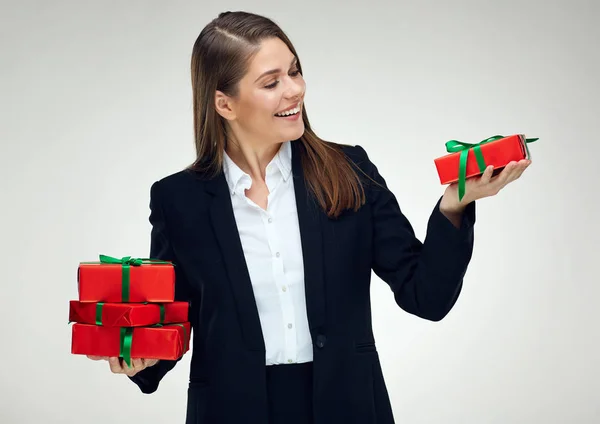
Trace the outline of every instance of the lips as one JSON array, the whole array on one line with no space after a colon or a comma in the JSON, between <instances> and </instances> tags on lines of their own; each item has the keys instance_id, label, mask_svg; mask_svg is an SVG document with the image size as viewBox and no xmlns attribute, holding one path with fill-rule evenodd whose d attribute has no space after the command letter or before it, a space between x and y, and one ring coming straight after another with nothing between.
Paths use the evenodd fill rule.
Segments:
<instances>
[{"instance_id":1,"label":"lips","mask_svg":"<svg viewBox=\"0 0 600 424\"><path fill-rule=\"evenodd\" d=\"M301 102L299 102L292 106L282 110L275 113L275 115L282 114L286 112L288 112L295 109L296 108L300 108Z\"/></svg>"}]
</instances>

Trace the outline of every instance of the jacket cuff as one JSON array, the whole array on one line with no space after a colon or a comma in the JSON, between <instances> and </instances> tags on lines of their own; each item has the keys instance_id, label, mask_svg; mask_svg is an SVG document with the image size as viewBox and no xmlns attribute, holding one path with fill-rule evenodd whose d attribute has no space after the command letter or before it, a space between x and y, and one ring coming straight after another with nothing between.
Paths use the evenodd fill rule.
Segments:
<instances>
[{"instance_id":1,"label":"jacket cuff","mask_svg":"<svg viewBox=\"0 0 600 424\"><path fill-rule=\"evenodd\" d=\"M459 229L440 211L440 204L443 196L441 196L436 204L429 221L429 226L436 229L435 233L440 235L443 240L459 243L472 240L473 232L476 219L476 202L474 201L470 202L465 208L462 215Z\"/></svg>"},{"instance_id":2,"label":"jacket cuff","mask_svg":"<svg viewBox=\"0 0 600 424\"><path fill-rule=\"evenodd\" d=\"M152 374L152 369L157 365L147 368L139 372L132 377L127 377L138 386L142 393L149 394L155 392L158 388L158 380Z\"/></svg>"}]
</instances>

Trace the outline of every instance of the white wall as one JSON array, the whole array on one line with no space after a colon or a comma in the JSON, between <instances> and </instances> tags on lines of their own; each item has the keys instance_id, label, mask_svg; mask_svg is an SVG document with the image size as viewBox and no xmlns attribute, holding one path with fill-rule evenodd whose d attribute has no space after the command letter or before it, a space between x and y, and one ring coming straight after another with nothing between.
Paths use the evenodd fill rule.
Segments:
<instances>
[{"instance_id":1,"label":"white wall","mask_svg":"<svg viewBox=\"0 0 600 424\"><path fill-rule=\"evenodd\" d=\"M164 379L158 392L147 397L121 375L111 375L107 365L70 354L70 327L67 323L68 301L77 297L76 271L79 260L94 260L98 254L146 256L149 244L148 204L150 183L187 165L194 158L189 63L192 45L203 26L221 11L242 9L267 15L280 23L295 43L302 60L308 87L307 109L315 130L325 139L364 146L395 193L420 238L434 202L442 192L432 159L445 153L444 142L452 138L475 142L495 134L523 133L541 139L531 146L534 162L521 179L496 196L479 202L475 252L460 300L449 316L439 324L422 321L399 310L388 287L376 278L373 283L374 323L377 341L397 421L404 424L481 423L600 423L600 347L596 309L600 295L596 253L599 230L597 209L600 48L599 2L576 0L370 2L198 1L15 1L3 1L0 11L0 167L3 276L0 315L4 328L0 352L0 423L183 423L189 356Z\"/></svg>"}]
</instances>

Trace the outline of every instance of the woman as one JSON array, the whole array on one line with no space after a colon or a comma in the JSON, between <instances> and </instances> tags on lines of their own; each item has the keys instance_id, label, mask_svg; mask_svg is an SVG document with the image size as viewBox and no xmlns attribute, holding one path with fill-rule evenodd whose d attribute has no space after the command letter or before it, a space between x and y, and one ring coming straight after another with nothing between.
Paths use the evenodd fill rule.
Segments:
<instances>
[{"instance_id":1,"label":"woman","mask_svg":"<svg viewBox=\"0 0 600 424\"><path fill-rule=\"evenodd\" d=\"M455 305L472 252L476 200L493 194L520 175L529 163L511 163L496 178L488 168L481 178L468 180L465 197L459 202L455 185L449 186L435 206L429 220L425 242L420 243L385 182L363 148L324 142L311 129L303 101L306 88L298 55L283 31L272 20L248 13L222 13L203 30L194 45L191 64L197 161L189 168L154 183L151 189L151 257L173 261L176 266L176 299L190 301L193 343L186 423L257 423L284 424L333 423L388 424L394 421L371 326L370 281L372 270L391 287L398 305L407 312L431 321L441 320ZM115 358L108 358L112 372L126 374L146 393L152 393L177 362L135 359L130 369Z\"/></svg>"}]
</instances>

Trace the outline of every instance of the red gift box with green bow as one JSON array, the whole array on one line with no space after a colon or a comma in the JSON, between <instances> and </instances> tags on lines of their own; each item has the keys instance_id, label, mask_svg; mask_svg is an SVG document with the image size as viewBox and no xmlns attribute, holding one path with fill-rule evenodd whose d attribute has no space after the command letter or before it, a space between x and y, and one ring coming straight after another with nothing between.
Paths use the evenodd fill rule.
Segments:
<instances>
[{"instance_id":1,"label":"red gift box with green bow","mask_svg":"<svg viewBox=\"0 0 600 424\"><path fill-rule=\"evenodd\" d=\"M180 323L188 321L188 316L189 306L188 302L176 302L159 304L149 303L145 304L141 303L106 303L102 302L94 303L84 303L71 299L69 311L69 322L97 325L108 327L133 327L146 326L158 324Z\"/></svg>"},{"instance_id":2,"label":"red gift box with green bow","mask_svg":"<svg viewBox=\"0 0 600 424\"><path fill-rule=\"evenodd\" d=\"M121 258L115 258L101 254L98 262L80 262L78 270L78 283L79 301L84 303L88 302L135 303L149 302L158 303L173 302L175 294L175 275L174 266L171 262L154 259L125 257Z\"/></svg>"},{"instance_id":3,"label":"red gift box with green bow","mask_svg":"<svg viewBox=\"0 0 600 424\"><path fill-rule=\"evenodd\" d=\"M108 327L88 324L74 323L72 329L72 343L71 350L72 354L114 357L121 357L127 365L131 366L132 358L175 360L180 358L189 350L190 332L191 328L189 322L183 323L137 327Z\"/></svg>"},{"instance_id":4,"label":"red gift box with green bow","mask_svg":"<svg viewBox=\"0 0 600 424\"><path fill-rule=\"evenodd\" d=\"M495 173L512 161L518 161L524 159L532 159L528 145L539 138L526 138L521 134L508 136L496 135L476 143L467 143L456 140L446 141L446 149L449 154L435 159L434 162L442 185L458 182L458 189L459 201L464 197L466 179L480 175L484 172L487 166L492 165Z\"/></svg>"}]
</instances>

